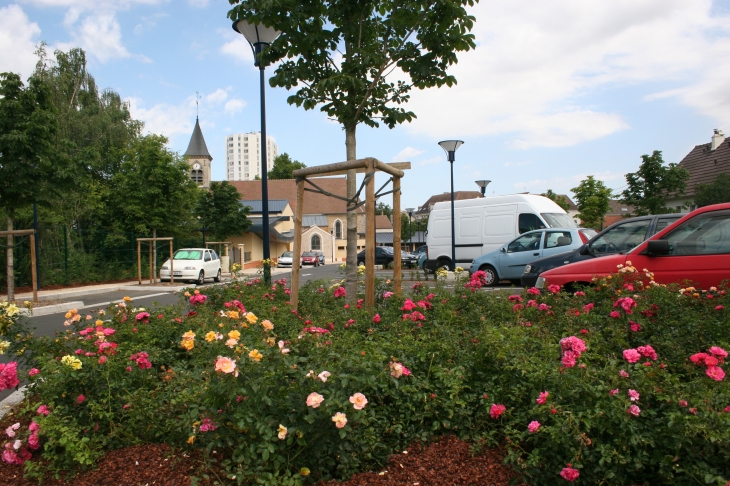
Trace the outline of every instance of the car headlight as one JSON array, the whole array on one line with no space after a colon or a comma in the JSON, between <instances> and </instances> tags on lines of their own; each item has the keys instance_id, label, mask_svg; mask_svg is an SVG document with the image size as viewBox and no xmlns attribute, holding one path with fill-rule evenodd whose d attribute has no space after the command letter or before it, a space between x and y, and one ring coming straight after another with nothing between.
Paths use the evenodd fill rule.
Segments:
<instances>
[{"instance_id":1,"label":"car headlight","mask_svg":"<svg viewBox=\"0 0 730 486\"><path fill-rule=\"evenodd\" d=\"M541 289L544 287L545 282L545 278L543 277L538 277L536 281L535 286L536 288Z\"/></svg>"},{"instance_id":2,"label":"car headlight","mask_svg":"<svg viewBox=\"0 0 730 486\"><path fill-rule=\"evenodd\" d=\"M532 267L529 264L525 266L524 273L530 273Z\"/></svg>"},{"instance_id":3,"label":"car headlight","mask_svg":"<svg viewBox=\"0 0 730 486\"><path fill-rule=\"evenodd\" d=\"M184 270L196 270L196 268L192 266L187 266L182 269Z\"/></svg>"}]
</instances>

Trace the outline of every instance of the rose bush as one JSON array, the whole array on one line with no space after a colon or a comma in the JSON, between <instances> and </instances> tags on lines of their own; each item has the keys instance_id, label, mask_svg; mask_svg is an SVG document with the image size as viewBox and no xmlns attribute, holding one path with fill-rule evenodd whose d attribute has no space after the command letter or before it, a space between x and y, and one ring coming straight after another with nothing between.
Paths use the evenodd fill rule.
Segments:
<instances>
[{"instance_id":1,"label":"rose bush","mask_svg":"<svg viewBox=\"0 0 730 486\"><path fill-rule=\"evenodd\" d=\"M388 281L377 281L375 307L369 310L360 299L347 304L340 286L318 281L302 286L298 310L291 307L285 279L266 285L257 278L188 294L178 306L152 310L136 309L131 301L78 318L68 318L68 329L52 339L33 337L19 320L10 325L11 353L23 351L33 392L31 409L38 428L34 440L47 468L60 470L91 466L104 451L145 442L164 442L177 447L216 450L229 479L242 484L302 484L330 478L344 478L360 470L384 465L388 455L417 439L427 440L438 434L453 433L479 444L505 445L508 460L529 484L697 484L726 484L730 476L730 380L724 376L730 337L726 289L665 288L651 284L651 273L625 269L580 292L526 290L518 295L480 291L480 276L449 290L417 283L398 296ZM39 461L25 462L29 474L42 474Z\"/></svg>"}]
</instances>

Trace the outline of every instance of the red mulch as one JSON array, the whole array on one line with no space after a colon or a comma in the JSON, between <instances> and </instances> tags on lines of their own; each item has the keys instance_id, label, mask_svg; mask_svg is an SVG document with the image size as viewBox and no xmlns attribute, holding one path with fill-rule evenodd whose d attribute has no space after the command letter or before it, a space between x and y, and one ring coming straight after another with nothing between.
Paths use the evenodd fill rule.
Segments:
<instances>
[{"instance_id":1,"label":"red mulch","mask_svg":"<svg viewBox=\"0 0 730 486\"><path fill-rule=\"evenodd\" d=\"M382 471L357 474L345 482L330 481L316 486L499 486L508 486L516 474L509 468L503 464L503 458L499 451L491 449L477 456L472 456L469 444L453 436L443 436L433 443L423 446L414 444L402 453L391 455L387 466Z\"/></svg>"},{"instance_id":2,"label":"red mulch","mask_svg":"<svg viewBox=\"0 0 730 486\"><path fill-rule=\"evenodd\" d=\"M320 482L317 486L507 486L516 474L504 464L500 450L490 449L476 456L472 456L469 444L453 436L444 436L425 446L419 443L411 445L406 452L391 455L386 467L382 471L361 473L344 482ZM199 450L192 453L172 449L169 445L153 444L125 448L108 453L97 465L96 469L80 473L67 481L45 478L42 482L43 486L113 486L189 486L191 474L200 477L206 471ZM23 479L24 466L10 465L0 459L0 486L37 486L38 480ZM11 413L0 419L0 448L7 440L4 430L15 422L20 422L25 431L33 415L18 415ZM200 486L210 486L214 482L201 480ZM222 475L217 479L226 481Z\"/></svg>"}]
</instances>

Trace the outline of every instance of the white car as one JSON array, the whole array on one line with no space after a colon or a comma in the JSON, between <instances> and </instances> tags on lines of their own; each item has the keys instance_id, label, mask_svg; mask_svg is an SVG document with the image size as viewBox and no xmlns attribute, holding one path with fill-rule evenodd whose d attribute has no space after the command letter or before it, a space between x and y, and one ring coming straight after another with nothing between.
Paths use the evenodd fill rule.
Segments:
<instances>
[{"instance_id":1,"label":"white car","mask_svg":"<svg viewBox=\"0 0 730 486\"><path fill-rule=\"evenodd\" d=\"M187 248L177 250L173 256L173 262L172 269L175 280L185 280L194 281L198 284L203 284L206 278L211 278L216 282L221 282L221 262L219 257L215 251L211 249L201 248ZM160 281L170 281L170 261L168 258L162 266L160 270Z\"/></svg>"},{"instance_id":2,"label":"white car","mask_svg":"<svg viewBox=\"0 0 730 486\"><path fill-rule=\"evenodd\" d=\"M286 251L278 258L277 263L277 267L292 267L293 252L289 251ZM299 267L302 268L302 263L300 258Z\"/></svg>"}]
</instances>

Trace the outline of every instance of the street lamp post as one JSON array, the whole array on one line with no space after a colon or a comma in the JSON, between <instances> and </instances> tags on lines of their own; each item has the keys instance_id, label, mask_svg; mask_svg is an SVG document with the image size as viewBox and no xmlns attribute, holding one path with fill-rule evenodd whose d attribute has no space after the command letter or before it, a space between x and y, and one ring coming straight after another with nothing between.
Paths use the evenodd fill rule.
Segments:
<instances>
[{"instance_id":1,"label":"street lamp post","mask_svg":"<svg viewBox=\"0 0 730 486\"><path fill-rule=\"evenodd\" d=\"M456 249L455 238L455 222L454 199L454 189L453 168L453 164L455 160L455 151L465 142L457 140L447 140L439 142L439 144L446 153L451 167L451 230L452 248L451 271L455 270L456 262L455 247Z\"/></svg>"},{"instance_id":2,"label":"street lamp post","mask_svg":"<svg viewBox=\"0 0 730 486\"><path fill-rule=\"evenodd\" d=\"M489 180L478 180L474 182L480 187L480 191L483 198L485 195L486 188L491 181Z\"/></svg>"},{"instance_id":3,"label":"street lamp post","mask_svg":"<svg viewBox=\"0 0 730 486\"><path fill-rule=\"evenodd\" d=\"M254 65L259 67L260 73L260 99L261 121L261 155L262 209L263 242L264 278L265 284L270 284L271 272L269 263L270 257L270 242L268 206L267 145L265 107L265 65L261 60L261 53L280 35L279 31L261 24L254 24L246 20L238 20L233 23L233 29L244 36L251 46L254 56Z\"/></svg>"},{"instance_id":4,"label":"street lamp post","mask_svg":"<svg viewBox=\"0 0 730 486\"><path fill-rule=\"evenodd\" d=\"M406 212L408 213L409 217L409 252L412 251L412 214L414 210L414 208L406 208Z\"/></svg>"}]
</instances>

